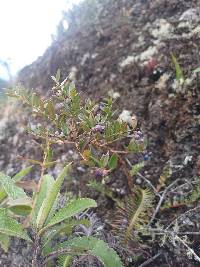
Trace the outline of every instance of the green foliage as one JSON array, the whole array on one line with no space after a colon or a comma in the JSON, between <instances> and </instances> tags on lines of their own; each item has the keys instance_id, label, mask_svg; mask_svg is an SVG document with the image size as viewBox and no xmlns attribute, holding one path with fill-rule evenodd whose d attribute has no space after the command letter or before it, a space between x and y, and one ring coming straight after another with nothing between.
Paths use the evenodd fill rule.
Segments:
<instances>
[{"instance_id":1,"label":"green foliage","mask_svg":"<svg viewBox=\"0 0 200 267\"><path fill-rule=\"evenodd\" d=\"M100 262L106 267L121 267L123 266L121 261L116 252L111 248L102 240L92 237L77 237L68 241L61 243L57 248L59 254L68 254L72 253L77 254L78 250L80 255L87 254L93 255L93 256L97 257ZM53 250L50 254L51 255L53 254Z\"/></svg>"},{"instance_id":2,"label":"green foliage","mask_svg":"<svg viewBox=\"0 0 200 267\"><path fill-rule=\"evenodd\" d=\"M50 220L46 226L47 227L45 228L50 227L67 219L87 209L97 206L95 201L91 199L84 198L73 200L63 208L58 211Z\"/></svg>"},{"instance_id":3,"label":"green foliage","mask_svg":"<svg viewBox=\"0 0 200 267\"><path fill-rule=\"evenodd\" d=\"M109 169L113 170L117 168L118 162L118 158L116 154L113 154L110 158L108 162L108 165Z\"/></svg>"},{"instance_id":4,"label":"green foliage","mask_svg":"<svg viewBox=\"0 0 200 267\"><path fill-rule=\"evenodd\" d=\"M140 162L132 166L132 168L130 172L131 175L133 176L137 175L138 171L139 173L140 171L144 166L144 162Z\"/></svg>"},{"instance_id":5,"label":"green foliage","mask_svg":"<svg viewBox=\"0 0 200 267\"><path fill-rule=\"evenodd\" d=\"M8 186L9 187L8 183L12 184L11 185L11 187L14 191L16 189L18 191L20 190L17 188L16 187L14 183L18 182L31 171L32 167L31 165L30 167L28 167L22 170L18 173L12 178L12 182L11 179L11 178L0 172L0 180L1 178L3 182L4 181L5 184L4 187L6 187L8 191L9 191L9 190ZM6 191L3 187L3 185L2 186L0 181L0 203L5 199L7 195L8 195ZM5 182L6 177L8 177L8 181L6 180ZM22 192L23 196L25 195Z\"/></svg>"},{"instance_id":6,"label":"green foliage","mask_svg":"<svg viewBox=\"0 0 200 267\"><path fill-rule=\"evenodd\" d=\"M165 167L164 165L164 167L158 181L157 190L158 191L166 185L167 181L168 181L172 174L172 170L170 166L169 165L168 163Z\"/></svg>"},{"instance_id":7,"label":"green foliage","mask_svg":"<svg viewBox=\"0 0 200 267\"><path fill-rule=\"evenodd\" d=\"M46 195L46 197L42 203L41 207L38 213L37 218L36 224L38 229L41 229L45 223L50 212L61 188L61 186L63 182L66 175L68 174L70 165L67 165L62 171L53 184L53 185L50 190Z\"/></svg>"},{"instance_id":8,"label":"green foliage","mask_svg":"<svg viewBox=\"0 0 200 267\"><path fill-rule=\"evenodd\" d=\"M176 80L181 84L183 84L185 80L182 68L181 67L177 60L176 56L172 53L171 55L173 64L174 64L175 69L176 73Z\"/></svg>"},{"instance_id":9,"label":"green foliage","mask_svg":"<svg viewBox=\"0 0 200 267\"><path fill-rule=\"evenodd\" d=\"M10 239L9 235L1 233L0 234L0 246L7 254L9 247L10 243Z\"/></svg>"},{"instance_id":10,"label":"green foliage","mask_svg":"<svg viewBox=\"0 0 200 267\"><path fill-rule=\"evenodd\" d=\"M30 242L31 240L23 229L21 225L15 220L9 216L8 211L6 208L0 208L0 233L5 235L8 236L13 236L21 238L26 240Z\"/></svg>"},{"instance_id":11,"label":"green foliage","mask_svg":"<svg viewBox=\"0 0 200 267\"><path fill-rule=\"evenodd\" d=\"M200 199L200 182L199 180L197 184L189 195L188 198L188 200L186 200L186 203L189 204L193 203Z\"/></svg>"},{"instance_id":12,"label":"green foliage","mask_svg":"<svg viewBox=\"0 0 200 267\"><path fill-rule=\"evenodd\" d=\"M190 192L183 195L180 195L180 197L176 199L176 201L171 200L170 198L167 198L162 206L162 209L169 209L173 207L186 206L190 206L194 203L198 201L200 198L200 181L198 180Z\"/></svg>"},{"instance_id":13,"label":"green foliage","mask_svg":"<svg viewBox=\"0 0 200 267\"><path fill-rule=\"evenodd\" d=\"M52 189L54 182L54 178L52 176L48 175L44 175L44 176L41 183L41 187L38 193L34 194L33 197L35 202L33 207L31 217L32 215L32 221L33 227L36 227L36 224L37 216L42 205L47 196L48 192Z\"/></svg>"},{"instance_id":14,"label":"green foliage","mask_svg":"<svg viewBox=\"0 0 200 267\"><path fill-rule=\"evenodd\" d=\"M144 230L144 226L148 224L150 215L151 215L151 210L153 207L154 194L148 189L144 189L135 186L133 191L133 195L130 197L128 197L126 202L123 208L119 208L118 213L116 220L116 221L113 225L114 230L116 235L120 237L122 243L126 245L128 245L129 240L133 240L136 239L136 233L134 233L134 230L137 230L138 232L142 231L143 228ZM126 224L121 224L122 220L126 220Z\"/></svg>"},{"instance_id":15,"label":"green foliage","mask_svg":"<svg viewBox=\"0 0 200 267\"><path fill-rule=\"evenodd\" d=\"M10 242L10 237L13 236L24 239L28 241L31 241L27 235L23 228L16 220L12 218L12 214L27 215L30 213L32 202L30 198L26 196L25 192L14 183L18 182L31 171L32 167L31 166L22 170L18 173L12 178L8 176L1 172L0 173L0 221L1 225L0 234L0 245L5 252L8 251L9 246Z\"/></svg>"},{"instance_id":16,"label":"green foliage","mask_svg":"<svg viewBox=\"0 0 200 267\"><path fill-rule=\"evenodd\" d=\"M27 175L29 174L33 167L31 166L28 167L24 169L23 169L19 172L13 177L12 176L12 180L15 182L18 182L22 179Z\"/></svg>"},{"instance_id":17,"label":"green foliage","mask_svg":"<svg viewBox=\"0 0 200 267\"><path fill-rule=\"evenodd\" d=\"M65 179L69 174L71 163L65 166L56 179L47 174L47 169L52 166L57 162L53 158L53 147L57 144L71 144L78 152L83 163L91 167L96 176L100 177L100 182L94 181L90 183L91 187L114 200L119 207L124 208L122 203L104 183L105 179L113 171L122 165L126 178L130 179L129 173L126 169L126 161L123 161L122 157L132 153L143 152L146 148L145 140L141 139L137 141L134 137L135 129L126 122L118 118L115 110L113 110L113 98L108 98L99 103L96 103L89 99L82 101L80 96L73 82L68 78L60 82L61 74L59 69L55 76L51 76L55 83L52 95L45 99L35 92L26 91L24 88L18 87L8 91L7 95L14 97L22 101L29 109L32 113L35 119L41 120L42 125L33 129L29 128L28 131L41 140L41 147L44 153L43 160L33 159L27 159L28 162L41 168L41 175L38 183L33 191L31 196L27 197L25 191L17 184L25 175L29 173L32 167L23 170L11 179L10 177L3 174L0 175L0 200L3 204L6 198L5 210L10 212L5 214L9 219L15 221L14 217L19 216L27 217L24 225L33 231L32 240L36 248L33 252L33 266L37 266L39 259L41 259L40 265L45 265L50 262L54 258L58 258L58 264L62 266L69 266L74 255L80 255L88 253L98 258L106 267L123 266L117 254L102 241L92 237L88 237L74 238L73 234L75 226L82 224L88 226L89 222L87 219L77 219L79 214L97 206L94 200L87 198L80 198L68 200L62 209L59 206L60 192ZM135 215L132 214L132 220L126 234L127 238L132 229L146 220L146 208L151 206L150 191L139 189L135 192ZM63 253L59 251L60 247L57 246L58 251L55 251L55 246L63 235L68 239L67 243L63 243L68 250ZM7 250L8 242L7 237L3 236L2 246ZM18 235L14 234L23 238L23 227L19 224ZM131 171L136 173L144 165L141 163ZM121 139L128 141L129 145L120 144ZM8 236L8 231L0 233Z\"/></svg>"},{"instance_id":18,"label":"green foliage","mask_svg":"<svg viewBox=\"0 0 200 267\"><path fill-rule=\"evenodd\" d=\"M5 191L6 195L12 199L25 198L27 197L25 192L20 188L16 186L14 182L10 177L5 175L6 174L0 173L0 183L2 187L2 192Z\"/></svg>"},{"instance_id":19,"label":"green foliage","mask_svg":"<svg viewBox=\"0 0 200 267\"><path fill-rule=\"evenodd\" d=\"M58 257L58 261L57 262L58 266L56 267L69 267L71 265L72 261L72 257L68 255L69 256L63 255L62 255Z\"/></svg>"}]
</instances>

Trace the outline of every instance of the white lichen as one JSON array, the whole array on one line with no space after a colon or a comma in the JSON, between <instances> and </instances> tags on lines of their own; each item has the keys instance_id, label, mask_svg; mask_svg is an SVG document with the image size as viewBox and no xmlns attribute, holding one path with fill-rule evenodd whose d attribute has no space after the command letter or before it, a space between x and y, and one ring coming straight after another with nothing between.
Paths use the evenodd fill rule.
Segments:
<instances>
[{"instance_id":1,"label":"white lichen","mask_svg":"<svg viewBox=\"0 0 200 267\"><path fill-rule=\"evenodd\" d=\"M113 91L115 90L110 90L109 89L108 94L111 98L116 99L120 98L120 93L118 92Z\"/></svg>"},{"instance_id":2,"label":"white lichen","mask_svg":"<svg viewBox=\"0 0 200 267\"><path fill-rule=\"evenodd\" d=\"M121 121L131 124L132 122L132 118L131 114L132 112L128 110L123 110L121 114L120 114L118 119Z\"/></svg>"},{"instance_id":3,"label":"white lichen","mask_svg":"<svg viewBox=\"0 0 200 267\"><path fill-rule=\"evenodd\" d=\"M143 52L138 56L137 55L136 60L142 61L146 61L148 60L155 55L158 51L156 46L149 46L148 49Z\"/></svg>"},{"instance_id":4,"label":"white lichen","mask_svg":"<svg viewBox=\"0 0 200 267\"><path fill-rule=\"evenodd\" d=\"M169 37L173 30L172 26L167 20L163 19L159 19L155 21L156 28L151 31L151 35L152 34L154 38L161 40L169 38Z\"/></svg>"},{"instance_id":5,"label":"white lichen","mask_svg":"<svg viewBox=\"0 0 200 267\"><path fill-rule=\"evenodd\" d=\"M84 54L81 61L81 65L83 66L87 60L88 59L90 58L90 53L88 52L85 54Z\"/></svg>"},{"instance_id":6,"label":"white lichen","mask_svg":"<svg viewBox=\"0 0 200 267\"><path fill-rule=\"evenodd\" d=\"M191 23L195 22L199 22L200 20L200 7L196 7L198 8L191 8L187 10L183 13L179 19L181 21L187 21Z\"/></svg>"},{"instance_id":7,"label":"white lichen","mask_svg":"<svg viewBox=\"0 0 200 267\"><path fill-rule=\"evenodd\" d=\"M121 62L119 64L120 67L123 68L129 65L134 63L135 61L135 57L133 56L129 56Z\"/></svg>"}]
</instances>

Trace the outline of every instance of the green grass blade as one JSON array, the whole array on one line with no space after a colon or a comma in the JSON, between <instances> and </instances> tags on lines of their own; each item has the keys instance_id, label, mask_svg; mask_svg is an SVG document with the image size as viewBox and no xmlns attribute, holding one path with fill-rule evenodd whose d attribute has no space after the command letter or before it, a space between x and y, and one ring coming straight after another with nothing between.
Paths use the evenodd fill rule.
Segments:
<instances>
[{"instance_id":1,"label":"green grass blade","mask_svg":"<svg viewBox=\"0 0 200 267\"><path fill-rule=\"evenodd\" d=\"M181 67L177 60L177 59L173 53L171 53L172 61L175 67L176 75L176 80L180 82L183 81L184 81L184 75Z\"/></svg>"}]
</instances>

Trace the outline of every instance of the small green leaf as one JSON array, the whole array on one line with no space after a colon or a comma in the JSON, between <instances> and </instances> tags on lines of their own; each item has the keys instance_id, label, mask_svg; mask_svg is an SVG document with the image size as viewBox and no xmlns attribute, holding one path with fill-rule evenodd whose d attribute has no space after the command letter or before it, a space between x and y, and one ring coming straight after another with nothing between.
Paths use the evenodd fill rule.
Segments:
<instances>
[{"instance_id":1,"label":"small green leaf","mask_svg":"<svg viewBox=\"0 0 200 267\"><path fill-rule=\"evenodd\" d=\"M38 95L35 94L37 93L33 93L31 96L31 100L32 106L33 107L37 109L40 109L40 99Z\"/></svg>"},{"instance_id":2,"label":"small green leaf","mask_svg":"<svg viewBox=\"0 0 200 267\"><path fill-rule=\"evenodd\" d=\"M33 167L34 166L30 166L28 167L24 169L23 169L19 172L13 177L12 176L12 180L15 182L18 182L19 181L23 178L28 174L29 174Z\"/></svg>"},{"instance_id":3,"label":"small green leaf","mask_svg":"<svg viewBox=\"0 0 200 267\"><path fill-rule=\"evenodd\" d=\"M116 154L112 154L111 158L109 160L108 165L109 169L113 170L117 168L118 160L118 156Z\"/></svg>"},{"instance_id":4,"label":"small green leaf","mask_svg":"<svg viewBox=\"0 0 200 267\"><path fill-rule=\"evenodd\" d=\"M108 154L102 155L102 156L100 160L101 166L99 167L104 168L107 166L109 159L109 152L106 153Z\"/></svg>"},{"instance_id":5,"label":"small green leaf","mask_svg":"<svg viewBox=\"0 0 200 267\"><path fill-rule=\"evenodd\" d=\"M183 81L184 81L184 75L181 67L177 60L177 59L173 53L171 53L172 61L175 67L176 75L176 80L180 82Z\"/></svg>"},{"instance_id":6,"label":"small green leaf","mask_svg":"<svg viewBox=\"0 0 200 267\"><path fill-rule=\"evenodd\" d=\"M67 126L67 122L65 119L60 122L60 126L62 131L65 136L69 134L70 131L68 125Z\"/></svg>"},{"instance_id":7,"label":"small green leaf","mask_svg":"<svg viewBox=\"0 0 200 267\"><path fill-rule=\"evenodd\" d=\"M143 152L146 148L146 144L145 142L141 143L138 142L133 139L132 138L127 148L127 150L134 153L138 153Z\"/></svg>"},{"instance_id":8,"label":"small green leaf","mask_svg":"<svg viewBox=\"0 0 200 267\"><path fill-rule=\"evenodd\" d=\"M0 233L2 233L11 236L15 236L26 240L32 242L31 240L23 229L21 224L20 224L15 220L10 217L9 217L7 209L1 208L0 209Z\"/></svg>"},{"instance_id":9,"label":"small green leaf","mask_svg":"<svg viewBox=\"0 0 200 267\"><path fill-rule=\"evenodd\" d=\"M79 198L81 199L73 200L63 208L58 211L50 220L46 226L47 227L49 227L58 223L62 222L62 221L67 219L89 208L96 207L97 207L97 205L95 201L91 199L87 198Z\"/></svg>"},{"instance_id":10,"label":"small green leaf","mask_svg":"<svg viewBox=\"0 0 200 267\"><path fill-rule=\"evenodd\" d=\"M45 109L45 113L48 117L49 116L50 119L54 120L56 116L55 113L55 111L53 103L50 101L48 101Z\"/></svg>"}]
</instances>

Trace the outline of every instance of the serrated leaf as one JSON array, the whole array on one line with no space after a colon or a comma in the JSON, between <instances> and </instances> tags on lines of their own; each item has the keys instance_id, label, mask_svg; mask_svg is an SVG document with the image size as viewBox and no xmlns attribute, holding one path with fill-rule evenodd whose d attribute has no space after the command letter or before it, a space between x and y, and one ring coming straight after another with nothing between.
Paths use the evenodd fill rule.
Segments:
<instances>
[{"instance_id":1,"label":"serrated leaf","mask_svg":"<svg viewBox=\"0 0 200 267\"><path fill-rule=\"evenodd\" d=\"M144 232L144 229L147 225L150 220L150 217L152 213L153 203L155 196L149 189L143 189L138 186L134 186L134 188L131 195L126 199L125 204L123 208L119 208L116 212L116 217L113 223L113 227L115 234L121 242L123 246L129 245L129 241L133 241L138 238L138 234L136 234L134 230L140 231L140 230ZM121 224L124 219L126 222L125 224Z\"/></svg>"},{"instance_id":2,"label":"serrated leaf","mask_svg":"<svg viewBox=\"0 0 200 267\"><path fill-rule=\"evenodd\" d=\"M0 183L2 187L5 191L8 196L12 199L23 198L27 197L25 192L20 188L16 186L14 182L11 178L11 177L8 176L1 172L0 173Z\"/></svg>"},{"instance_id":3,"label":"serrated leaf","mask_svg":"<svg viewBox=\"0 0 200 267\"><path fill-rule=\"evenodd\" d=\"M118 160L118 156L116 154L112 154L111 158L109 160L108 165L109 169L113 170L117 168Z\"/></svg>"},{"instance_id":4,"label":"serrated leaf","mask_svg":"<svg viewBox=\"0 0 200 267\"><path fill-rule=\"evenodd\" d=\"M63 208L58 211L50 220L46 226L46 228L47 228L63 221L89 208L96 207L97 207L96 201L88 198L79 198L81 199L73 200Z\"/></svg>"},{"instance_id":5,"label":"serrated leaf","mask_svg":"<svg viewBox=\"0 0 200 267\"><path fill-rule=\"evenodd\" d=\"M57 247L58 251L59 249L63 249L65 248L71 250L72 254L74 254L78 255L80 252L80 254L84 253L87 254L87 253L94 256L106 267L123 267L123 265L120 258L114 250L114 249L110 248L103 240L98 239L94 237L77 237L62 243ZM73 252L74 249L74 253Z\"/></svg>"},{"instance_id":6,"label":"serrated leaf","mask_svg":"<svg viewBox=\"0 0 200 267\"><path fill-rule=\"evenodd\" d=\"M143 152L146 148L146 143L144 142L141 143L137 142L133 139L132 139L129 144L127 148L127 150L134 153L138 153Z\"/></svg>"},{"instance_id":7,"label":"serrated leaf","mask_svg":"<svg viewBox=\"0 0 200 267\"><path fill-rule=\"evenodd\" d=\"M26 168L17 173L12 179L14 182L18 182L19 181L25 176L32 170L32 166L30 166ZM0 190L0 202L7 196L6 192L2 187L1 185Z\"/></svg>"},{"instance_id":8,"label":"serrated leaf","mask_svg":"<svg viewBox=\"0 0 200 267\"><path fill-rule=\"evenodd\" d=\"M0 233L2 233L11 236L15 236L26 240L31 242L31 240L23 229L21 223L20 225L17 221L10 217L8 215L7 209L1 208L0 209Z\"/></svg>"},{"instance_id":9,"label":"serrated leaf","mask_svg":"<svg viewBox=\"0 0 200 267\"><path fill-rule=\"evenodd\" d=\"M0 233L0 246L4 251L5 252L6 252L7 254L8 250L10 243L10 237L8 235Z\"/></svg>"},{"instance_id":10,"label":"serrated leaf","mask_svg":"<svg viewBox=\"0 0 200 267\"><path fill-rule=\"evenodd\" d=\"M72 260L73 260L72 256L68 255L62 255L59 257L58 258L57 265L58 263L57 267L67 267L71 266Z\"/></svg>"},{"instance_id":11,"label":"serrated leaf","mask_svg":"<svg viewBox=\"0 0 200 267\"><path fill-rule=\"evenodd\" d=\"M37 220L36 225L37 223L37 228L41 229L45 223L50 212L58 195L65 177L66 177L69 172L70 166L72 164L68 164L68 165L64 167L62 171L55 181L54 184L53 188L51 188L49 193L42 204L42 205L38 213Z\"/></svg>"}]
</instances>

